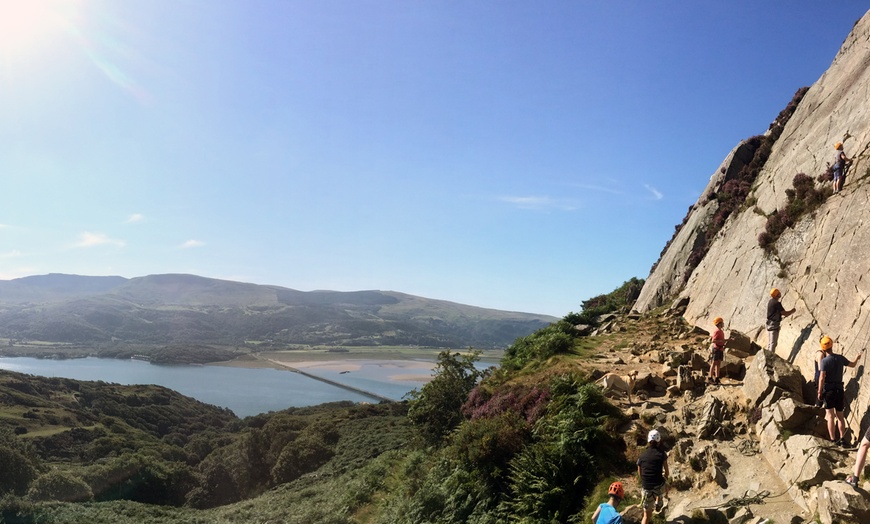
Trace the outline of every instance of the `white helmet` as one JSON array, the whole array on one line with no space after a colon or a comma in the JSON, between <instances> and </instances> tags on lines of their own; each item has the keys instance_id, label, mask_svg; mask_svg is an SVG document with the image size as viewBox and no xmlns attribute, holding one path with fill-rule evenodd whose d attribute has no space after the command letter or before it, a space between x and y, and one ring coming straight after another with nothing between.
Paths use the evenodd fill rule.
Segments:
<instances>
[{"instance_id":1,"label":"white helmet","mask_svg":"<svg viewBox=\"0 0 870 524\"><path fill-rule=\"evenodd\" d=\"M661 436L658 430L654 429L652 429L648 434L648 442L660 442L661 440Z\"/></svg>"}]
</instances>

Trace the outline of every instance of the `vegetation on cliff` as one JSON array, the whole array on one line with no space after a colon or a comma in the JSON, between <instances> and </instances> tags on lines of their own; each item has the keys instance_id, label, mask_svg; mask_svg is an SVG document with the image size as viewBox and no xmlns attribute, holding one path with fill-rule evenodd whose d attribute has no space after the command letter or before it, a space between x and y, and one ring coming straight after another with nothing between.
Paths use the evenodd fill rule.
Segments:
<instances>
[{"instance_id":1,"label":"vegetation on cliff","mask_svg":"<svg viewBox=\"0 0 870 524\"><path fill-rule=\"evenodd\" d=\"M365 406L345 402L259 415L240 420L225 410L202 404L162 388L30 377L9 372L0 373L0 401L5 414L0 423L8 474L0 488L0 514L6 522L247 522L274 519L287 522L374 523L459 522L574 522L586 519L584 498L608 473L632 471L625 457L626 442L614 431L625 419L576 363L590 342L565 319L519 340L507 350L503 367L482 372L475 367L476 353L441 352L435 378L403 402ZM614 296L626 296L623 287Z\"/></svg>"},{"instance_id":2,"label":"vegetation on cliff","mask_svg":"<svg viewBox=\"0 0 870 524\"><path fill-rule=\"evenodd\" d=\"M714 238L732 214L746 209L755 204L751 196L754 183L769 157L773 146L781 135L787 123L810 88L802 87L794 95L788 104L777 116L770 125L767 133L751 137L745 140L745 144L749 149L751 160L740 168L735 174L724 176L720 185L709 192L701 202L702 206L711 201L716 201L716 210L710 221L704 225L698 233L699 241L695 243L686 261L686 270L683 276L683 284L688 281L692 273L707 253ZM681 224L676 226L673 236L666 244L651 271L654 271L662 257L688 220L696 206L690 206L688 211Z\"/></svg>"}]
</instances>

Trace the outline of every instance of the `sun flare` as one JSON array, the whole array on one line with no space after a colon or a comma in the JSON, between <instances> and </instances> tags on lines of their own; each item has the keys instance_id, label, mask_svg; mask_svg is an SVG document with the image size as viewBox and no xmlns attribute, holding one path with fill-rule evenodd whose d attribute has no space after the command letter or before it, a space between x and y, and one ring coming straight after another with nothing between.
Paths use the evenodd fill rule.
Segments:
<instances>
[{"instance_id":1,"label":"sun flare","mask_svg":"<svg viewBox=\"0 0 870 524\"><path fill-rule=\"evenodd\" d=\"M15 56L36 46L45 41L49 37L63 29L66 23L69 10L73 3L69 0L0 0L0 54Z\"/></svg>"}]
</instances>

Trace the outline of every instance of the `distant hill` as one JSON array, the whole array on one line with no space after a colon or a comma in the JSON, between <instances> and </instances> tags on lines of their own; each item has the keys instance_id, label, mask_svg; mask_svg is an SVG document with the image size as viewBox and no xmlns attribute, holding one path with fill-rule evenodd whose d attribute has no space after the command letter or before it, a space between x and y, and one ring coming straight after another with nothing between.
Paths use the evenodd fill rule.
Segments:
<instances>
[{"instance_id":1,"label":"distant hill","mask_svg":"<svg viewBox=\"0 0 870 524\"><path fill-rule=\"evenodd\" d=\"M0 338L60 343L199 344L237 345L251 340L277 345L334 345L355 346L410 345L450 348L502 348L556 320L551 316L487 309L388 291L364 291L350 292L318 291L304 292L283 287L236 282L183 274L152 275L134 278L50 274L0 281Z\"/></svg>"}]
</instances>

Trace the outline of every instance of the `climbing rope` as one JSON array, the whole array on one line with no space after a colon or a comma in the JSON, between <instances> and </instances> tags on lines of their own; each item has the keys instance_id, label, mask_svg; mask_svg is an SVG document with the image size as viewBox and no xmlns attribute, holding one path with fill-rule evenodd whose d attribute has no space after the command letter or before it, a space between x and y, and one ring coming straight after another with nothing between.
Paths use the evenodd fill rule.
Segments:
<instances>
[{"instance_id":1,"label":"climbing rope","mask_svg":"<svg viewBox=\"0 0 870 524\"><path fill-rule=\"evenodd\" d=\"M718 509L732 507L740 507L754 505L762 505L769 499L776 499L786 494L798 482L795 480L788 485L784 491L772 496L769 490L762 490L752 495L749 494L751 490L745 491L743 496L730 499L721 504L710 506L700 506L696 508L686 507L686 511L693 509ZM796 478L800 477L810 457L813 456L812 452L816 450L827 449L839 449L835 446L829 445L819 445L810 447L805 450L806 457Z\"/></svg>"}]
</instances>

